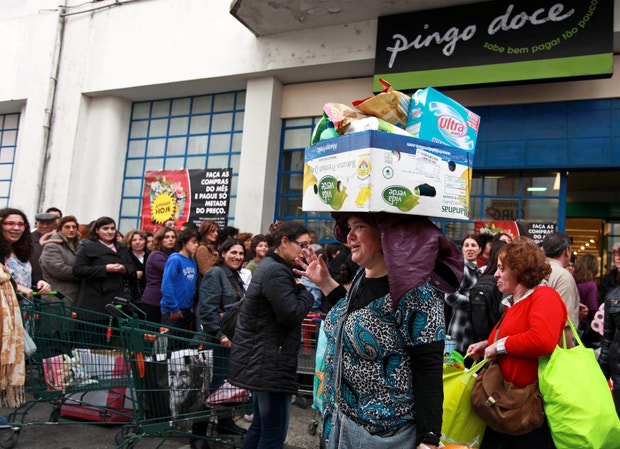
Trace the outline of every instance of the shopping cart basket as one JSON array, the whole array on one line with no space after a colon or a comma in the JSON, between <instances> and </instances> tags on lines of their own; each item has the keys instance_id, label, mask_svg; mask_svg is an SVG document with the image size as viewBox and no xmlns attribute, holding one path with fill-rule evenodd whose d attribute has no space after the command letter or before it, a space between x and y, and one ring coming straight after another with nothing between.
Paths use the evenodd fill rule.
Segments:
<instances>
[{"instance_id":1,"label":"shopping cart basket","mask_svg":"<svg viewBox=\"0 0 620 449\"><path fill-rule=\"evenodd\" d=\"M125 425L116 435L117 448L132 448L144 437L156 437L165 440L172 437L186 437L206 440L219 446L241 447L243 434L217 434L217 422L224 419L238 417L251 412L251 404L248 397L249 392L230 386L214 391L211 381L220 374L215 371L226 365L218 362L220 345L204 342L202 334L168 327L133 318L124 319L119 315L121 341L130 372L131 388L135 396L133 420ZM196 433L195 428L200 428L202 433ZM214 396L219 396L219 400L213 401Z\"/></svg>"},{"instance_id":2,"label":"shopping cart basket","mask_svg":"<svg viewBox=\"0 0 620 449\"><path fill-rule=\"evenodd\" d=\"M298 366L297 371L300 384L299 393L311 397L313 393L315 367L316 351L318 335L321 322L321 314L311 313L302 321L301 330L302 335L301 346L298 357Z\"/></svg>"},{"instance_id":3,"label":"shopping cart basket","mask_svg":"<svg viewBox=\"0 0 620 449\"><path fill-rule=\"evenodd\" d=\"M12 411L7 418L14 435L2 447L6 449L17 443L17 435L24 425L56 423L60 424L81 423L116 424L133 420L134 408L129 379L117 322L108 315L74 307L61 301L51 302L21 298L20 302L25 332L29 333L37 347L26 363L25 388L28 400ZM28 422L27 415L34 406L41 403L49 403L52 407L47 421ZM61 417L80 418L89 421L61 420Z\"/></svg>"}]
</instances>

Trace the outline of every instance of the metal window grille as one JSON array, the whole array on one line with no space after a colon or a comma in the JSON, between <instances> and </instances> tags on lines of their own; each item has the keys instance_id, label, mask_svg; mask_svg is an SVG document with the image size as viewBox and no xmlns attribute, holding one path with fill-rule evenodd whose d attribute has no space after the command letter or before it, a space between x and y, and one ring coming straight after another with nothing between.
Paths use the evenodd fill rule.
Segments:
<instances>
[{"instance_id":1,"label":"metal window grille","mask_svg":"<svg viewBox=\"0 0 620 449\"><path fill-rule=\"evenodd\" d=\"M0 114L0 207L7 207L10 199L11 188L15 157L20 117L20 113L11 113L9 114Z\"/></svg>"},{"instance_id":2,"label":"metal window grille","mask_svg":"<svg viewBox=\"0 0 620 449\"><path fill-rule=\"evenodd\" d=\"M233 174L228 222L233 224L236 198L245 101L245 91L230 92L198 96L155 100L133 103L132 109L125 163L124 178L120 212L119 229L125 231L139 227L145 171L163 170L218 168L233 168Z\"/></svg>"}]
</instances>

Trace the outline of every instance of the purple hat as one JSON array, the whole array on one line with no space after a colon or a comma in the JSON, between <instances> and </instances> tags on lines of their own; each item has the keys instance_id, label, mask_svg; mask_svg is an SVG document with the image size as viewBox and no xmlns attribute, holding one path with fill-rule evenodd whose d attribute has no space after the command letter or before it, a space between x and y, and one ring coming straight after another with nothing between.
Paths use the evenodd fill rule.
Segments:
<instances>
[{"instance_id":1,"label":"purple hat","mask_svg":"<svg viewBox=\"0 0 620 449\"><path fill-rule=\"evenodd\" d=\"M450 294L458 289L464 274L464 258L457 246L446 236L426 217L413 215L397 214L382 212L355 213L347 212L335 212L331 215L336 221L334 235L340 242L345 242L348 231L347 221L353 215L358 216L370 225L379 229L382 249L388 273L390 292L394 307L407 292L428 282L439 291Z\"/></svg>"}]
</instances>

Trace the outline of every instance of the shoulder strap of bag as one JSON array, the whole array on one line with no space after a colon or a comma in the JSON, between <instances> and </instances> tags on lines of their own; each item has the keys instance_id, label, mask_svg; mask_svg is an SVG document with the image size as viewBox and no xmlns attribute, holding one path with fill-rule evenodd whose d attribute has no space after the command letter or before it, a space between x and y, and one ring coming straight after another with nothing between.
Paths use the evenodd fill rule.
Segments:
<instances>
[{"instance_id":1,"label":"shoulder strap of bag","mask_svg":"<svg viewBox=\"0 0 620 449\"><path fill-rule=\"evenodd\" d=\"M240 276L239 276L238 272L232 272L232 276L227 276L239 299L240 299L244 296L240 288L240 285L236 283L234 278L237 277L238 280L240 280Z\"/></svg>"},{"instance_id":2,"label":"shoulder strap of bag","mask_svg":"<svg viewBox=\"0 0 620 449\"><path fill-rule=\"evenodd\" d=\"M495 343L498 339L499 332L500 326L501 323L505 315L506 314L502 314L502 315L498 322L497 323L496 331L494 337L494 341Z\"/></svg>"},{"instance_id":3,"label":"shoulder strap of bag","mask_svg":"<svg viewBox=\"0 0 620 449\"><path fill-rule=\"evenodd\" d=\"M568 322L574 338L578 345L583 347L583 344L570 318L568 318ZM562 331L562 337L563 347L566 348L566 333Z\"/></svg>"}]
</instances>

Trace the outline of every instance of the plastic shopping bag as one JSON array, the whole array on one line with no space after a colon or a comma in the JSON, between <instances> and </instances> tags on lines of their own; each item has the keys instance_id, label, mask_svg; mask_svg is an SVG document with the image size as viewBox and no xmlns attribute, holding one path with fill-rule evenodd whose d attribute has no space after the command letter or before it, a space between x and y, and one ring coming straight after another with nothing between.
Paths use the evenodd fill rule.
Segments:
<instances>
[{"instance_id":1,"label":"plastic shopping bag","mask_svg":"<svg viewBox=\"0 0 620 449\"><path fill-rule=\"evenodd\" d=\"M222 385L215 392L210 395L205 402L205 405L212 406L224 404L243 403L247 402L250 395L250 391L238 387L230 384L226 379Z\"/></svg>"},{"instance_id":2,"label":"plastic shopping bag","mask_svg":"<svg viewBox=\"0 0 620 449\"><path fill-rule=\"evenodd\" d=\"M315 372L313 388L313 402L312 407L322 413L324 409L324 403L323 405L324 395L323 388L324 384L325 354L327 343L327 339L324 330L324 322L321 322L317 339L317 343L315 361Z\"/></svg>"},{"instance_id":3,"label":"plastic shopping bag","mask_svg":"<svg viewBox=\"0 0 620 449\"><path fill-rule=\"evenodd\" d=\"M444 444L458 444L467 446L471 448L479 448L486 426L483 420L476 415L471 407L471 393L476 379L475 374L488 362L484 359L474 364L468 371L455 364L445 364L443 370L444 395L443 412L443 420L441 440Z\"/></svg>"},{"instance_id":4,"label":"plastic shopping bag","mask_svg":"<svg viewBox=\"0 0 620 449\"><path fill-rule=\"evenodd\" d=\"M544 408L551 431L552 436L557 449L595 449L620 447L620 424L609 387L591 348L584 347L573 325L569 322L574 336L579 345L568 349L558 346L551 355L539 358L539 385L544 401Z\"/></svg>"},{"instance_id":5,"label":"plastic shopping bag","mask_svg":"<svg viewBox=\"0 0 620 449\"><path fill-rule=\"evenodd\" d=\"M28 358L33 355L36 351L37 349L36 345L34 341L26 329L25 328L23 332L24 340L24 349L26 358Z\"/></svg>"}]
</instances>

